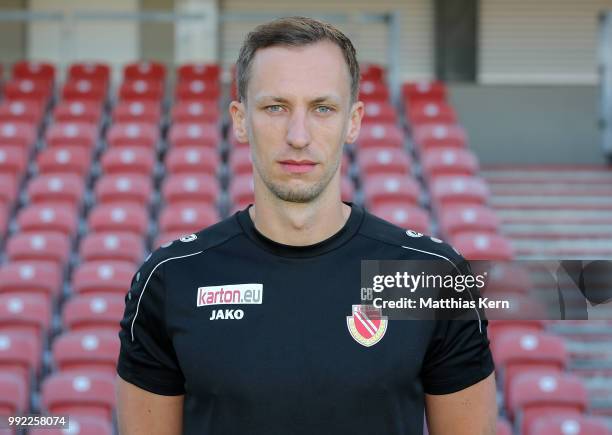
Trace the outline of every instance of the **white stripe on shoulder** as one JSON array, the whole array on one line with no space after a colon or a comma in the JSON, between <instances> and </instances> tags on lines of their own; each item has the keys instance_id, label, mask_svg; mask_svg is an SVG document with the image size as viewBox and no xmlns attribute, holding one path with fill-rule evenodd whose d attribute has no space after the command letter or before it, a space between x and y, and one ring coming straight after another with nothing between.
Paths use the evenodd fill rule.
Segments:
<instances>
[{"instance_id":1,"label":"white stripe on shoulder","mask_svg":"<svg viewBox=\"0 0 612 435\"><path fill-rule=\"evenodd\" d=\"M144 284L143 288L141 292L137 303L136 312L132 321L131 326L131 338L134 342L134 326L139 310L139 306L142 298L145 291L150 278L157 268L162 264L168 261L193 256L204 252L203 250L197 252L185 255L173 257L168 258L160 262L153 268Z\"/></svg>"},{"instance_id":2,"label":"white stripe on shoulder","mask_svg":"<svg viewBox=\"0 0 612 435\"><path fill-rule=\"evenodd\" d=\"M412 250L427 254L441 258L449 262L457 271L461 273L461 272L457 265L451 260L447 257L436 253L418 249L416 248L404 246L401 247L410 250ZM480 316L477 308L473 308L475 309L479 324L479 331L482 335L482 324ZM472 300L475 304L474 298L469 288L465 290L467 290Z\"/></svg>"}]
</instances>

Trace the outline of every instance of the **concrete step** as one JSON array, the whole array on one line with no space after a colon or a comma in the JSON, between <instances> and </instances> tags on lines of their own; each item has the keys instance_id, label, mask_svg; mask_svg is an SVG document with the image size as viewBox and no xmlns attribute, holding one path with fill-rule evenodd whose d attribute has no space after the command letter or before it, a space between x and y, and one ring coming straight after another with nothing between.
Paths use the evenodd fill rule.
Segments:
<instances>
[{"instance_id":1,"label":"concrete step","mask_svg":"<svg viewBox=\"0 0 612 435\"><path fill-rule=\"evenodd\" d=\"M502 233L511 238L525 238L558 239L562 240L567 239L583 238L587 239L605 237L612 238L612 223L608 224L569 224L552 222L548 223L543 222L511 223L505 223L503 224Z\"/></svg>"},{"instance_id":2,"label":"concrete step","mask_svg":"<svg viewBox=\"0 0 612 435\"><path fill-rule=\"evenodd\" d=\"M508 195L506 196L492 196L490 199L490 205L497 209L532 209L573 210L612 210L612 196L567 196L563 197L557 196L538 196Z\"/></svg>"}]
</instances>

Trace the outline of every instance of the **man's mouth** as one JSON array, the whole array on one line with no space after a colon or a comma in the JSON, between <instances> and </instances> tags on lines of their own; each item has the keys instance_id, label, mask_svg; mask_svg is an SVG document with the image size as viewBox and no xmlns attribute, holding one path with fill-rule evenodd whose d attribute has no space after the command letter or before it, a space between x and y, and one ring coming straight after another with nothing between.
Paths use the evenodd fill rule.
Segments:
<instances>
[{"instance_id":1,"label":"man's mouth","mask_svg":"<svg viewBox=\"0 0 612 435\"><path fill-rule=\"evenodd\" d=\"M309 172L313 170L317 163L309 160L284 160L279 162L285 171L292 173L305 173Z\"/></svg>"}]
</instances>

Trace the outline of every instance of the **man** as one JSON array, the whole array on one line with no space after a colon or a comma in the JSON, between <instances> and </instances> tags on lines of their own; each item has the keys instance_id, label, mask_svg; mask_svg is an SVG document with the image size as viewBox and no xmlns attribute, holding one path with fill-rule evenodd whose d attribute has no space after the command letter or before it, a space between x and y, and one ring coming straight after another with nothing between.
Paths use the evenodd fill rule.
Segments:
<instances>
[{"instance_id":1,"label":"man","mask_svg":"<svg viewBox=\"0 0 612 435\"><path fill-rule=\"evenodd\" d=\"M241 142L250 143L254 170L254 204L217 224L155 251L133 278L120 334L121 350L118 366L118 417L121 434L416 434L423 432L423 414L425 407L431 435L493 435L496 415L493 367L486 334L486 321L392 321L376 344L361 345L347 327L347 317L359 296L361 259L443 259L464 270L466 262L449 245L378 219L354 204L340 201L340 166L343 144L357 140L364 108L357 98L359 71L352 43L334 27L311 19L297 17L278 20L260 26L248 35L240 53L237 67L239 99L230 105L234 133Z\"/></svg>"}]
</instances>

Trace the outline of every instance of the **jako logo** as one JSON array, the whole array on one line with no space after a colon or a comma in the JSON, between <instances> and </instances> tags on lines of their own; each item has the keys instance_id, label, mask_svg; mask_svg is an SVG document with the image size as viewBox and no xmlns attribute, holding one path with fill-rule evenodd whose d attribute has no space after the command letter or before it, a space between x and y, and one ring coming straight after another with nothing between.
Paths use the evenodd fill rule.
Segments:
<instances>
[{"instance_id":1,"label":"jako logo","mask_svg":"<svg viewBox=\"0 0 612 435\"><path fill-rule=\"evenodd\" d=\"M263 296L263 285L260 283L252 283L248 284L232 284L217 286L199 287L197 294L197 307L216 305L239 304L261 304Z\"/></svg>"}]
</instances>

